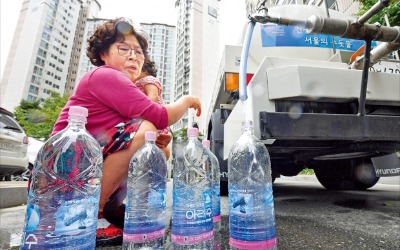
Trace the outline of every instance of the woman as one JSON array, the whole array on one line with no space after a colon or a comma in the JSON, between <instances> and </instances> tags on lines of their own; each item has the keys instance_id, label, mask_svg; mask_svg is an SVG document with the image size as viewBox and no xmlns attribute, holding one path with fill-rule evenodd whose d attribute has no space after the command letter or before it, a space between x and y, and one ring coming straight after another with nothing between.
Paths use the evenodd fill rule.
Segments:
<instances>
[{"instance_id":1,"label":"woman","mask_svg":"<svg viewBox=\"0 0 400 250\"><path fill-rule=\"evenodd\" d=\"M122 242L122 235L124 208L122 202L126 195L126 182L129 164L131 158L140 146L144 145L144 132L149 131L155 131L164 129L168 126L173 124L183 117L188 108L193 108L197 110L197 116L201 115L201 104L198 98L193 96L184 96L175 102L164 106L158 104L152 101L132 83L140 75L148 46L146 39L134 30L133 26L123 19L115 19L106 22L98 27L88 40L89 46L86 54L97 68L85 74L76 87L74 92L63 109L54 127L52 134L59 132L67 126L68 111L70 106L82 106L87 108L89 112L86 128L99 142L103 149L103 173L99 206L99 226L105 225L100 219L104 216L111 225L97 230L97 245L107 245ZM157 144L166 147L171 140L171 136L164 136L158 139Z\"/></svg>"}]
</instances>

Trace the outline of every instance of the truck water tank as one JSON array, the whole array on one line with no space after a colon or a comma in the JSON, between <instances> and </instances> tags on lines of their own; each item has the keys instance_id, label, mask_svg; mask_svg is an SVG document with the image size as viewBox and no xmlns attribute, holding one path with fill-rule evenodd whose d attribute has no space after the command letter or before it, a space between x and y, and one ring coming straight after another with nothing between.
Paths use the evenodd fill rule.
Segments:
<instances>
[{"instance_id":1,"label":"truck water tank","mask_svg":"<svg viewBox=\"0 0 400 250\"><path fill-rule=\"evenodd\" d=\"M321 34L307 34L304 27L280 26L271 23L263 24L257 23L253 31L249 60L253 60L256 64L260 64L265 56L275 56L291 58L296 58L316 60L327 60L334 55L333 46L336 50L355 51L365 43L363 41L347 39L336 37L332 41L332 36ZM302 5L283 5L268 8L268 14L272 17L277 17L295 19L307 19L313 15L327 16L326 9L314 6ZM355 20L355 18L336 11L330 10L330 17L340 19Z\"/></svg>"}]
</instances>

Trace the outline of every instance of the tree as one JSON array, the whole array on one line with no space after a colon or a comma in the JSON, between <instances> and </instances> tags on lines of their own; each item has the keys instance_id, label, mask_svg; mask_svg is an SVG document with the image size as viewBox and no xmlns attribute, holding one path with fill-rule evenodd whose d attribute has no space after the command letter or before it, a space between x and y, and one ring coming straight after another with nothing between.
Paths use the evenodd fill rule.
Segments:
<instances>
[{"instance_id":1,"label":"tree","mask_svg":"<svg viewBox=\"0 0 400 250\"><path fill-rule=\"evenodd\" d=\"M183 128L173 131L172 136L173 134L173 140L176 141L186 141L188 140L187 133L187 127ZM201 142L202 141L204 136L203 135L201 131L199 131L199 135L198 138Z\"/></svg>"},{"instance_id":2,"label":"tree","mask_svg":"<svg viewBox=\"0 0 400 250\"><path fill-rule=\"evenodd\" d=\"M400 26L400 1L398 0L391 0L389 6L385 8L378 13L373 16L370 20L367 21L370 23L375 23L377 22L383 25L386 25L385 17L384 17L386 13L390 23L390 26ZM358 0L361 4L361 9L359 13L360 16L368 11L376 2L381 0Z\"/></svg>"},{"instance_id":3,"label":"tree","mask_svg":"<svg viewBox=\"0 0 400 250\"><path fill-rule=\"evenodd\" d=\"M38 102L31 102L24 100L21 101L19 106L15 107L15 114L16 118L19 123L23 128L28 136L36 138L43 138L46 140L48 139L55 123L62 109L65 105L69 97L68 95L60 96L60 94L55 92L51 92L51 97L47 99L42 103Z\"/></svg>"}]
</instances>

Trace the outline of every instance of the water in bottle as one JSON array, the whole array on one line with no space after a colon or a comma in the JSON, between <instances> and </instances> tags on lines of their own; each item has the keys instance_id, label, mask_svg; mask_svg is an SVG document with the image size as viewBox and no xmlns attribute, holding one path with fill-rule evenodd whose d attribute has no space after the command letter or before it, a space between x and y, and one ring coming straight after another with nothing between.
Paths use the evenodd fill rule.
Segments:
<instances>
[{"instance_id":1,"label":"water in bottle","mask_svg":"<svg viewBox=\"0 0 400 250\"><path fill-rule=\"evenodd\" d=\"M100 193L100 184L102 173L102 151L97 141L85 129L86 118L88 114L88 109L77 106L70 106L69 111L68 126L64 129L47 140L40 150L32 171L32 178L28 195L27 207L21 245L20 249L94 249L95 245L98 209Z\"/></svg>"},{"instance_id":2,"label":"water in bottle","mask_svg":"<svg viewBox=\"0 0 400 250\"><path fill-rule=\"evenodd\" d=\"M155 145L156 137L156 133L148 130L145 134L145 144L135 153L130 162L128 175L127 194L125 216L122 249L164 249L164 239L166 220L166 191L167 169L167 164L165 156L161 150Z\"/></svg>"},{"instance_id":3,"label":"water in bottle","mask_svg":"<svg viewBox=\"0 0 400 250\"><path fill-rule=\"evenodd\" d=\"M212 205L213 213L214 235L214 249L220 247L221 242L219 241L215 241L217 240L219 235L217 235L221 227L221 223L220 200L220 173L219 162L217 158L214 154L210 149L210 141L208 140L203 140L202 143L205 149L211 160L212 168Z\"/></svg>"},{"instance_id":4,"label":"water in bottle","mask_svg":"<svg viewBox=\"0 0 400 250\"><path fill-rule=\"evenodd\" d=\"M228 163L229 214L229 228L230 238L229 242L231 249L276 249L277 244L275 228L274 203L272 189L272 183L270 163L270 158L267 150L263 143L258 140L254 135L253 123L249 120L242 123L242 135L234 144L229 154Z\"/></svg>"},{"instance_id":5,"label":"water in bottle","mask_svg":"<svg viewBox=\"0 0 400 250\"><path fill-rule=\"evenodd\" d=\"M213 249L213 232L212 209L212 193L211 184L212 180L211 161L209 157L205 152L204 148L198 138L198 128L189 128L187 133L188 137L188 141L182 148L182 152L175 152L173 190L172 221L172 228L171 239L173 249Z\"/></svg>"}]
</instances>

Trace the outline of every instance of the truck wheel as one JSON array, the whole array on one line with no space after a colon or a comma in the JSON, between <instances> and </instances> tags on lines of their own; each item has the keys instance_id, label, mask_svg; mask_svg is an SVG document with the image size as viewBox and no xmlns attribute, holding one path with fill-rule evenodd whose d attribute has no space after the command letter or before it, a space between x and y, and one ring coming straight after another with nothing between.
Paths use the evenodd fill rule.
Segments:
<instances>
[{"instance_id":1,"label":"truck wheel","mask_svg":"<svg viewBox=\"0 0 400 250\"><path fill-rule=\"evenodd\" d=\"M314 168L315 173L318 180L326 189L333 190L364 190L373 186L378 182L379 178L376 177L374 168L370 159L363 158L365 159L344 160L330 161L322 161L317 164Z\"/></svg>"},{"instance_id":2,"label":"truck wheel","mask_svg":"<svg viewBox=\"0 0 400 250\"><path fill-rule=\"evenodd\" d=\"M288 176L296 176L305 168L304 164L297 163L296 161L287 159L283 159L285 160L271 160L271 166L272 172L279 175Z\"/></svg>"},{"instance_id":3,"label":"truck wheel","mask_svg":"<svg viewBox=\"0 0 400 250\"><path fill-rule=\"evenodd\" d=\"M322 161L317 164L314 168L315 175L322 186L329 190L341 190L345 187L343 186L348 186L349 182L345 176L347 175L343 172L346 170L344 166L340 164L339 165L337 161Z\"/></svg>"},{"instance_id":4,"label":"truck wheel","mask_svg":"<svg viewBox=\"0 0 400 250\"><path fill-rule=\"evenodd\" d=\"M365 190L372 187L377 183L379 179L380 178L376 176L376 173L373 165L371 160L369 159L363 159L358 161L356 165L352 166L353 168L352 170L353 174L352 179L356 187L356 189L361 190Z\"/></svg>"}]
</instances>

